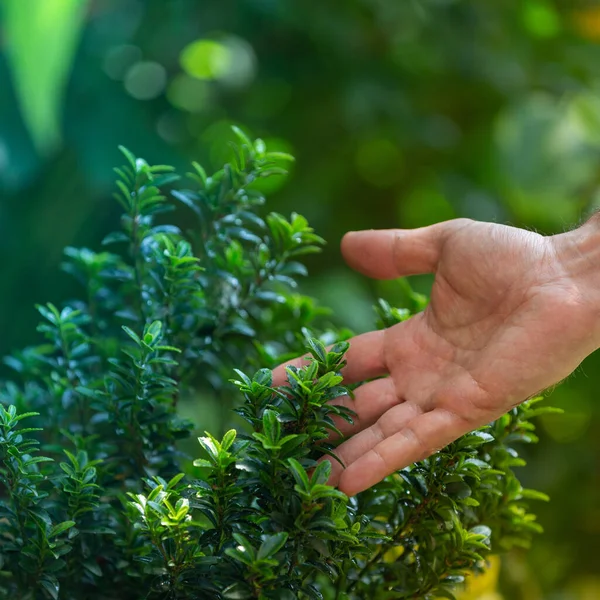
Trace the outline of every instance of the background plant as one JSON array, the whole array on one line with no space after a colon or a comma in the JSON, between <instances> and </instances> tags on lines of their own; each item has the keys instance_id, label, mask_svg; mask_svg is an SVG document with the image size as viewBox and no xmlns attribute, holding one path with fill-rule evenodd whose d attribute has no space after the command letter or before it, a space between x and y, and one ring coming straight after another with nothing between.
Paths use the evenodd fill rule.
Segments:
<instances>
[{"instance_id":1,"label":"background plant","mask_svg":"<svg viewBox=\"0 0 600 600\"><path fill-rule=\"evenodd\" d=\"M448 598L467 573L483 570L488 553L528 545L532 534L541 530L527 509L527 500L545 496L522 488L511 468L524 464L513 444L536 441L529 418L552 409L534 407L538 398L351 500L327 485L330 463L316 461L323 454L334 457L337 419L352 420L351 411L335 405L335 399L349 393L340 377L349 332L328 327L322 310L295 290L297 277L306 273L298 257L318 251L323 242L301 216L262 212L261 179L285 173L280 165L292 157L267 150L262 140L251 141L238 129L232 161L210 176L197 163L188 178L192 188L172 190L171 196L197 218L188 234L165 218L174 206L163 192L178 180L170 166L151 165L122 148L127 164L117 170L117 200L122 209L121 228L103 239L116 252L66 248L64 269L79 281L81 294L60 308L50 303L37 308L43 320L37 329L44 342L5 359L17 380L4 383L0 397L0 592L24 599L110 599L118 589L120 598L242 599L329 598ZM226 410L233 407L246 424L218 435L206 433L192 452L199 457L189 465L184 444L194 425L181 416L180 403L187 400L200 415L204 407L196 393L209 388ZM305 368L288 368L286 386L272 387L270 366L307 348L312 358ZM378 307L380 326L388 326L425 307L426 298L410 292L411 306L399 310L380 300ZM228 382L235 366L258 369L252 377L237 370L237 396Z\"/></svg>"}]
</instances>

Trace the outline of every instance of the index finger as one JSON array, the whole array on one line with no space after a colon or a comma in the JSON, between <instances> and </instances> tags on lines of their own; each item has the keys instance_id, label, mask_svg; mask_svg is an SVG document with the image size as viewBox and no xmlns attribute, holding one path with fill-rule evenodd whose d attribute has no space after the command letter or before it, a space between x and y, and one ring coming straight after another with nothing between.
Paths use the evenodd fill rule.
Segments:
<instances>
[{"instance_id":1,"label":"index finger","mask_svg":"<svg viewBox=\"0 0 600 600\"><path fill-rule=\"evenodd\" d=\"M347 366L341 372L345 384L350 384L385 375L389 373L385 359L384 350L384 343L385 329L361 334L349 340L350 345L346 355ZM310 358L308 354L278 366L273 371L273 385L277 386L282 385L286 382L286 374L285 369L289 366L294 366L298 368L305 366Z\"/></svg>"}]
</instances>

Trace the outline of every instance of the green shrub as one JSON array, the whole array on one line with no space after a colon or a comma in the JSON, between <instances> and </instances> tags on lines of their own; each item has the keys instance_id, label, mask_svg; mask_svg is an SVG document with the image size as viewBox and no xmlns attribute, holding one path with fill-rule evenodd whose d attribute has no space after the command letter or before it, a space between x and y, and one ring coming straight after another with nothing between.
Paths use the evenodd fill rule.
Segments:
<instances>
[{"instance_id":1,"label":"green shrub","mask_svg":"<svg viewBox=\"0 0 600 600\"><path fill-rule=\"evenodd\" d=\"M340 376L349 333L328 327L324 311L295 291L297 278L306 273L298 257L319 250L322 242L301 216L262 215L261 177L283 173L279 164L291 157L267 152L262 141L251 142L241 133L233 161L209 178L198 164L190 177L195 189L171 192L197 219L187 235L162 216L174 207L160 191L177 180L170 167L152 166L123 150L128 163L119 170L117 199L123 207L122 227L103 241L123 248L119 254L67 247L64 269L80 281L83 293L60 310L50 304L40 307L42 344L5 359L18 381L3 384L0 399L0 586L1 597L83 600L155 598L175 599L410 598L450 597L467 572L484 569L487 554L527 543L539 528L525 501L543 495L523 489L511 469L522 464L513 443L536 441L528 419L541 411L531 400L482 430L469 434L428 459L403 470L353 499L327 485L330 463L316 460L336 449L329 437L338 419L352 420L352 412L335 405L335 399L349 393ZM227 410L233 403L246 425L217 436L205 433L192 465L180 440L190 435L193 425L179 416L182 403L203 423L206 404L197 401L198 391L214 395ZM302 369L288 368L286 386L273 387L270 369L279 361L307 350L312 357ZM410 315L381 301L378 308L381 326L390 326ZM257 370L251 377L238 370L232 386L235 366ZM423 308L421 299L414 295L414 309Z\"/></svg>"}]
</instances>

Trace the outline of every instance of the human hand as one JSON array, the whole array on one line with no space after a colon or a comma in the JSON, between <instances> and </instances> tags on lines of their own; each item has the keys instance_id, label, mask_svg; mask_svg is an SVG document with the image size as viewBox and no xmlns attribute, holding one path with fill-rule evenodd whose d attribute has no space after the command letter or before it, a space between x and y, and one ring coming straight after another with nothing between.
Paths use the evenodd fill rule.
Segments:
<instances>
[{"instance_id":1,"label":"human hand","mask_svg":"<svg viewBox=\"0 0 600 600\"><path fill-rule=\"evenodd\" d=\"M347 397L335 401L356 411L355 424L337 423L347 439L335 450L345 467L334 461L330 482L351 496L377 483L391 473L428 456L468 432L494 420L519 403L568 376L582 360L599 346L598 310L583 286L591 267L573 233L547 237L509 226L458 219L415 230L382 230L347 233L342 242L342 252L349 265L361 273L377 279L389 279L422 273L435 273L430 302L425 311L387 329L363 334L351 339L343 381L348 384L385 376L357 387L354 399ZM283 365L274 371L275 383L282 383L285 378ZM301 366L302 358L293 362Z\"/></svg>"}]
</instances>

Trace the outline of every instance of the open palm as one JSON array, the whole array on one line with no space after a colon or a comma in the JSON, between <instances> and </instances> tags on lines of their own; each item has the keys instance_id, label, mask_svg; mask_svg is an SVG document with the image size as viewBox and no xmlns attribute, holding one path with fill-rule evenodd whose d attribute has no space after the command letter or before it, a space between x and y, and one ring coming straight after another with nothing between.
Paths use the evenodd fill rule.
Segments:
<instances>
[{"instance_id":1,"label":"open palm","mask_svg":"<svg viewBox=\"0 0 600 600\"><path fill-rule=\"evenodd\" d=\"M386 376L364 384L356 390L354 399L345 398L340 401L358 413L353 425L341 425L347 439L336 452L346 467L333 463L331 481L350 496L364 490L396 470L432 454L465 433L490 422L530 396L567 376L595 348L586 301L579 287L562 260L562 236L546 237L520 229L462 219L410 231L402 230L365 231L348 234L341 245L344 256L351 267L373 278L393 278L420 273L436 273L430 303L424 312L385 330L362 334L349 341L348 364L343 373L346 384Z\"/></svg>"}]
</instances>

